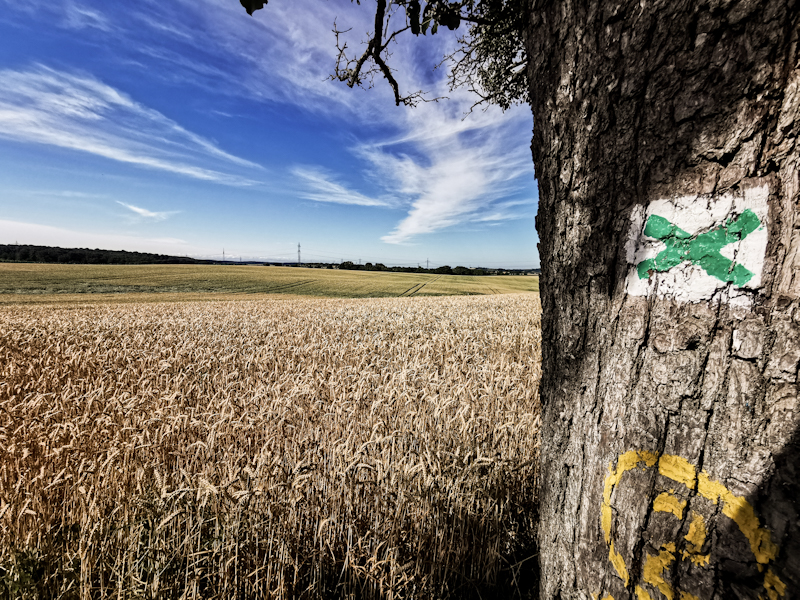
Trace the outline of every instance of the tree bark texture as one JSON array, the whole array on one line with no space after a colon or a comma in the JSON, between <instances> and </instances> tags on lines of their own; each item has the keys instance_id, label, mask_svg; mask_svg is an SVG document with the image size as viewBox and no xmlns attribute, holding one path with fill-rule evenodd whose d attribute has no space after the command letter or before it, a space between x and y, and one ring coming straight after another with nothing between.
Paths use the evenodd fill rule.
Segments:
<instances>
[{"instance_id":1,"label":"tree bark texture","mask_svg":"<svg viewBox=\"0 0 800 600\"><path fill-rule=\"evenodd\" d=\"M527 37L534 130L532 149L541 195L537 225L541 241L543 326L543 417L540 486L540 557L542 598L659 599L800 598L800 404L798 400L798 364L800 360L800 187L797 137L800 120L799 9L796 0L532 1Z\"/></svg>"}]
</instances>

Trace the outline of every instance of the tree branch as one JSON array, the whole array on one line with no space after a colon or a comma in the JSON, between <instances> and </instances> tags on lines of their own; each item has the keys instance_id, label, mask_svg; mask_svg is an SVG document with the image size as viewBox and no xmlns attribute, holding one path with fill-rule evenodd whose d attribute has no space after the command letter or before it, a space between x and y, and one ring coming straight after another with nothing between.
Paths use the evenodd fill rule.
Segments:
<instances>
[{"instance_id":1,"label":"tree branch","mask_svg":"<svg viewBox=\"0 0 800 600\"><path fill-rule=\"evenodd\" d=\"M377 72L381 74L391 87L396 105L414 106L420 102L439 101L439 97L432 99L424 98L422 90L406 95L401 95L399 85L385 59L383 55L392 41L400 34L411 28L409 24L387 35L389 22L386 14L387 4L386 0L378 0L374 23L374 31L363 54L357 60L346 57L347 44L340 41L340 34L346 33L351 30L340 31L333 23L338 53L334 74L331 78L344 82L351 88L362 84L364 76L372 76ZM366 62L371 59L376 68L365 68ZM373 86L370 80L369 88Z\"/></svg>"},{"instance_id":2,"label":"tree branch","mask_svg":"<svg viewBox=\"0 0 800 600\"><path fill-rule=\"evenodd\" d=\"M402 33L410 29L415 35L436 33L440 25L455 31L463 21L471 24L469 34L459 38L460 49L444 58L453 64L449 77L451 89L464 86L481 98L473 107L486 103L499 104L505 111L511 104L528 101L528 90L525 66L527 62L523 37L525 0L380 0L376 0L377 4L373 21L373 32L369 35L364 52L357 58L348 57L348 46L339 36L352 30L339 30L335 22L336 47L338 51L334 71L330 78L346 83L351 88L364 85L371 89L376 73L384 78L391 87L396 105L414 106L420 102L439 101L440 97L428 99L419 91L406 95L401 94L399 85L389 64L388 46ZM405 26L393 31L390 27L390 20L400 9L405 11ZM267 0L239 0L249 14L263 7ZM422 2L426 5L421 13Z\"/></svg>"}]
</instances>

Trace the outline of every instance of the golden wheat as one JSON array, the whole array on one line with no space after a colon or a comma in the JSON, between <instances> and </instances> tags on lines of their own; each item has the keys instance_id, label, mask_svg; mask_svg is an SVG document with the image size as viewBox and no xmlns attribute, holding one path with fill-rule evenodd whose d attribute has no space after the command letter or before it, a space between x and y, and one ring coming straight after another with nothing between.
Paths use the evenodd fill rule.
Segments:
<instances>
[{"instance_id":1,"label":"golden wheat","mask_svg":"<svg viewBox=\"0 0 800 600\"><path fill-rule=\"evenodd\" d=\"M352 300L285 300L105 305L75 307L9 306L0 308L0 597L286 598L375 597L391 599L469 596L505 579L516 583L515 563L530 558L539 406L540 331L538 295Z\"/></svg>"},{"instance_id":2,"label":"golden wheat","mask_svg":"<svg viewBox=\"0 0 800 600\"><path fill-rule=\"evenodd\" d=\"M520 276L466 276L338 270L286 267L195 265L87 265L8 263L0 263L0 304L26 302L48 302L69 300L64 296L78 296L80 302L115 301L114 297L127 296L162 295L161 300L170 300L164 296L176 294L275 294L300 296L350 298L414 296L468 295L538 292L538 277Z\"/></svg>"}]
</instances>

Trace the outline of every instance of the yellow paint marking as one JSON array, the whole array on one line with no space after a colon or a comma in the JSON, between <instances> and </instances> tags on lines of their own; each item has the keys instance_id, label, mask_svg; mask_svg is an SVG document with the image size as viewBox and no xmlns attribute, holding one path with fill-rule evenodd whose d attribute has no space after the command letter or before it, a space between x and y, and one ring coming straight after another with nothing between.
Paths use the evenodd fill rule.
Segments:
<instances>
[{"instance_id":1,"label":"yellow paint marking","mask_svg":"<svg viewBox=\"0 0 800 600\"><path fill-rule=\"evenodd\" d=\"M674 591L671 585L664 580L663 576L663 572L669 569L669 567L675 559L676 545L671 542L663 545L661 550L657 556L653 555L647 555L643 569L643 581L655 587L669 600L674 600Z\"/></svg>"},{"instance_id":2,"label":"yellow paint marking","mask_svg":"<svg viewBox=\"0 0 800 600\"><path fill-rule=\"evenodd\" d=\"M629 585L629 577L624 560L620 554L615 551L614 544L611 540L609 551L609 558L626 587Z\"/></svg>"},{"instance_id":3,"label":"yellow paint marking","mask_svg":"<svg viewBox=\"0 0 800 600\"><path fill-rule=\"evenodd\" d=\"M681 500L670 493L664 492L656 497L653 503L653 510L657 512L673 513L679 520L683 520L683 512L686 506L687 502Z\"/></svg>"},{"instance_id":4,"label":"yellow paint marking","mask_svg":"<svg viewBox=\"0 0 800 600\"><path fill-rule=\"evenodd\" d=\"M709 554L704 555L700 553L706 540L707 532L703 516L693 511L689 530L685 538L689 546L688 550L682 551L682 557L684 560L688 559L696 565L701 566L707 566L710 558Z\"/></svg>"},{"instance_id":5,"label":"yellow paint marking","mask_svg":"<svg viewBox=\"0 0 800 600\"><path fill-rule=\"evenodd\" d=\"M728 491L720 482L710 480L710 478L706 472L702 471L698 477L698 493L709 500L716 505L719 497Z\"/></svg>"},{"instance_id":6,"label":"yellow paint marking","mask_svg":"<svg viewBox=\"0 0 800 600\"><path fill-rule=\"evenodd\" d=\"M682 560L690 560L694 564L698 566L704 567L708 566L709 562L710 555L706 554L696 554L684 551L683 550L682 556Z\"/></svg>"},{"instance_id":7,"label":"yellow paint marking","mask_svg":"<svg viewBox=\"0 0 800 600\"><path fill-rule=\"evenodd\" d=\"M707 532L703 516L693 511L692 514L692 520L690 524L689 531L685 537L695 552L699 552L706 540Z\"/></svg>"},{"instance_id":8,"label":"yellow paint marking","mask_svg":"<svg viewBox=\"0 0 800 600\"><path fill-rule=\"evenodd\" d=\"M645 463L647 467L652 467L656 464L659 459L659 455L654 452L643 450L640 453L641 458Z\"/></svg>"},{"instance_id":9,"label":"yellow paint marking","mask_svg":"<svg viewBox=\"0 0 800 600\"><path fill-rule=\"evenodd\" d=\"M642 587L637 585L635 588L635 592L638 599L641 600L652 600L652 598L647 591L642 588Z\"/></svg>"},{"instance_id":10,"label":"yellow paint marking","mask_svg":"<svg viewBox=\"0 0 800 600\"><path fill-rule=\"evenodd\" d=\"M762 527L751 504L743 497L736 496L718 481L713 481L704 470L698 474L696 468L684 458L673 455L658 456L655 452L630 450L619 456L615 468L613 462L609 464L605 481L601 509L601 525L606 542L609 546L609 559L627 588L629 584L629 576L624 559L615 549L611 534L613 522L613 510L611 504L611 495L625 473L638 467L645 469L658 465L659 474L698 491L699 495L716 504L722 501L722 513L733 520L748 540L760 571L777 556L778 548L772 541L770 531ZM643 571L643 580L659 589L668 600L674 600L674 589L662 578L662 573L675 559L677 552L674 542L663 545L658 556L647 555ZM697 566L708 566L710 556L699 554L706 539L707 531L703 517L693 512L689 530L685 537L688 547L681 552L681 560L689 559ZM671 490L658 495L653 502L653 510L672 514L681 520L687 503L674 495L675 489ZM786 586L771 570L767 570L764 581L764 586L770 600L777 600L785 595ZM652 600L648 592L639 586L635 586L635 592L639 600ZM692 594L680 591L680 600L698 600Z\"/></svg>"},{"instance_id":11,"label":"yellow paint marking","mask_svg":"<svg viewBox=\"0 0 800 600\"><path fill-rule=\"evenodd\" d=\"M772 542L769 530L760 527L758 519L753 508L744 498L735 496L728 491L724 499L723 513L734 521L750 543L751 549L758 563L767 564L777 556L778 547Z\"/></svg>"},{"instance_id":12,"label":"yellow paint marking","mask_svg":"<svg viewBox=\"0 0 800 600\"><path fill-rule=\"evenodd\" d=\"M715 481L711 481L707 473L702 472L698 478L698 492L702 495L716 504L721 500L723 505L723 513L734 521L748 540L752 551L758 563L767 564L777 556L777 546L772 542L770 532L760 526L759 521L752 506L745 498L736 496L720 483Z\"/></svg>"},{"instance_id":13,"label":"yellow paint marking","mask_svg":"<svg viewBox=\"0 0 800 600\"><path fill-rule=\"evenodd\" d=\"M683 484L690 489L694 489L696 482L696 470L694 466L685 459L681 457L673 455L662 455L659 460L659 473L664 476Z\"/></svg>"},{"instance_id":14,"label":"yellow paint marking","mask_svg":"<svg viewBox=\"0 0 800 600\"><path fill-rule=\"evenodd\" d=\"M604 534L607 545L611 543L610 535L611 531L612 517L612 509L610 504L604 503L601 507L601 524Z\"/></svg>"},{"instance_id":15,"label":"yellow paint marking","mask_svg":"<svg viewBox=\"0 0 800 600\"><path fill-rule=\"evenodd\" d=\"M654 466L658 459L658 454L648 451L632 451L623 454L618 457L616 468L610 463L608 469L609 473L606 478L604 484L603 503L601 507L601 524L606 542L609 546L609 558L621 579L628 585L629 577L624 560L620 554L616 552L611 535L611 529L613 517L611 505L611 497L614 488L619 482L625 473L636 468L640 462L645 462L644 468Z\"/></svg>"},{"instance_id":16,"label":"yellow paint marking","mask_svg":"<svg viewBox=\"0 0 800 600\"><path fill-rule=\"evenodd\" d=\"M705 567L709 565L710 554L695 554L684 551L682 557L684 560L688 559L694 564L698 566Z\"/></svg>"},{"instance_id":17,"label":"yellow paint marking","mask_svg":"<svg viewBox=\"0 0 800 600\"><path fill-rule=\"evenodd\" d=\"M604 504L610 505L613 489L619 482L625 473L637 467L640 462L644 462L645 466L641 468L654 466L658 459L658 454L648 451L628 451L618 457L616 470L611 462L608 468L609 473L605 479L604 486L603 500Z\"/></svg>"},{"instance_id":18,"label":"yellow paint marking","mask_svg":"<svg viewBox=\"0 0 800 600\"><path fill-rule=\"evenodd\" d=\"M777 600L785 595L786 588L786 584L781 581L772 571L771 569L768 569L764 582L764 586L767 591L768 596L770 600Z\"/></svg>"}]
</instances>

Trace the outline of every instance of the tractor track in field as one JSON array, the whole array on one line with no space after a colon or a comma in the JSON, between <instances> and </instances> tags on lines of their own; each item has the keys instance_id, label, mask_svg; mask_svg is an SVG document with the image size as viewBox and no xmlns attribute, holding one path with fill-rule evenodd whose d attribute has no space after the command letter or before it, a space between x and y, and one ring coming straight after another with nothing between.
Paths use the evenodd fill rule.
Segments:
<instances>
[{"instance_id":1,"label":"tractor track in field","mask_svg":"<svg viewBox=\"0 0 800 600\"><path fill-rule=\"evenodd\" d=\"M267 293L281 292L281 293L289 289L296 288L315 281L314 279L307 279L309 280L304 280L281 285L266 289Z\"/></svg>"},{"instance_id":2,"label":"tractor track in field","mask_svg":"<svg viewBox=\"0 0 800 600\"><path fill-rule=\"evenodd\" d=\"M412 286L403 292L398 295L397 297L405 297L410 296L414 293L424 285L424 283L419 283Z\"/></svg>"},{"instance_id":3,"label":"tractor track in field","mask_svg":"<svg viewBox=\"0 0 800 600\"><path fill-rule=\"evenodd\" d=\"M399 297L411 297L417 294L428 284L436 281L442 277L442 274L436 277L420 284L416 284L398 296Z\"/></svg>"}]
</instances>

